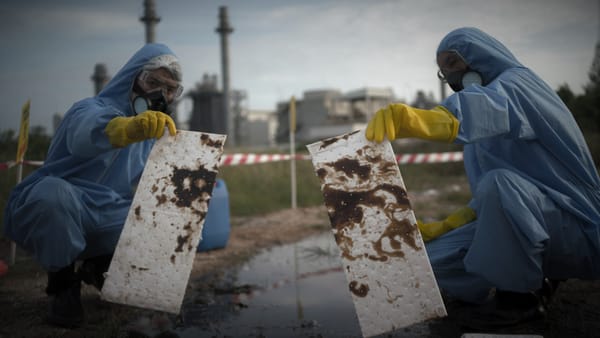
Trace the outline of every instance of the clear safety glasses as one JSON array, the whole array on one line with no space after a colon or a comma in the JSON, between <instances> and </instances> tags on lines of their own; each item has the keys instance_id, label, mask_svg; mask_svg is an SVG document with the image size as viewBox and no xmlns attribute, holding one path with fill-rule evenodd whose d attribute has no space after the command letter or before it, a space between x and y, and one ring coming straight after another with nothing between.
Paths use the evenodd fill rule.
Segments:
<instances>
[{"instance_id":1,"label":"clear safety glasses","mask_svg":"<svg viewBox=\"0 0 600 338\"><path fill-rule=\"evenodd\" d=\"M447 80L441 69L440 68L437 72L437 75L438 79L445 83L447 83Z\"/></svg>"},{"instance_id":2,"label":"clear safety glasses","mask_svg":"<svg viewBox=\"0 0 600 338\"><path fill-rule=\"evenodd\" d=\"M144 89L148 91L152 91L157 89L161 89L166 96L170 96L174 98L179 98L183 91L183 86L177 83L176 81L167 79L162 79L157 76L149 71L143 71L139 77L141 84Z\"/></svg>"}]
</instances>

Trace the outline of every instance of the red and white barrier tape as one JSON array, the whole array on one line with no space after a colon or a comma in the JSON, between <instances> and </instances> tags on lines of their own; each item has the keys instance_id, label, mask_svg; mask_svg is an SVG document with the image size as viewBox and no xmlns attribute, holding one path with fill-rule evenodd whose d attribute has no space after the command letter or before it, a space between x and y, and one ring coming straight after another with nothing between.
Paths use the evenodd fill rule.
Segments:
<instances>
[{"instance_id":1,"label":"red and white barrier tape","mask_svg":"<svg viewBox=\"0 0 600 338\"><path fill-rule=\"evenodd\" d=\"M396 159L399 164L426 163L438 163L455 162L459 162L463 160L463 153L459 151L459 152L430 153L420 153L410 154L396 155Z\"/></svg>"},{"instance_id":2,"label":"red and white barrier tape","mask_svg":"<svg viewBox=\"0 0 600 338\"><path fill-rule=\"evenodd\" d=\"M231 166L253 164L266 163L282 161L287 161L291 159L291 155L287 154L270 154L237 153L233 154L224 154L221 158L220 165L225 166ZM402 164L434 163L457 162L464 160L462 152L446 152L442 153L417 153L396 155L397 163ZM9 169L17 164L14 160L7 162L0 162L0 171ZM22 164L36 166L41 166L44 161L33 161L25 160ZM310 155L299 154L294 157L298 160L310 160Z\"/></svg>"},{"instance_id":3,"label":"red and white barrier tape","mask_svg":"<svg viewBox=\"0 0 600 338\"><path fill-rule=\"evenodd\" d=\"M428 163L458 162L463 160L463 156L462 152L445 152L443 153L425 153L403 154L395 156L399 164ZM290 160L291 156L288 154L253 154L224 154L221 158L221 165L235 165L252 164L273 162ZM310 155L296 155L296 160L310 160Z\"/></svg>"},{"instance_id":4,"label":"red and white barrier tape","mask_svg":"<svg viewBox=\"0 0 600 338\"><path fill-rule=\"evenodd\" d=\"M274 162L282 161L286 161L291 159L291 155L287 154L255 154L251 153L245 154L238 153L236 154L226 154L222 155L220 165L226 166L229 165L235 165L252 164ZM297 155L294 157L298 160L306 160L310 159L310 155Z\"/></svg>"}]
</instances>

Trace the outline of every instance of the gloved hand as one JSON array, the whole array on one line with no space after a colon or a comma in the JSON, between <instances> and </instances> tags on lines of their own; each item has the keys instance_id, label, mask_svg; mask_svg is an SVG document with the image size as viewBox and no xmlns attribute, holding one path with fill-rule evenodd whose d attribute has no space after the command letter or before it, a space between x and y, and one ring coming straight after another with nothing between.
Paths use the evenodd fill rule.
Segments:
<instances>
[{"instance_id":1,"label":"gloved hand","mask_svg":"<svg viewBox=\"0 0 600 338\"><path fill-rule=\"evenodd\" d=\"M171 136L176 135L176 127L173 119L169 116L161 112L149 110L132 117L115 117L106 125L105 132L111 144L115 147L124 147L132 143L139 142L151 138L160 138L164 134L166 125Z\"/></svg>"},{"instance_id":2,"label":"gloved hand","mask_svg":"<svg viewBox=\"0 0 600 338\"><path fill-rule=\"evenodd\" d=\"M465 206L455 211L444 220L430 223L423 223L417 219L417 224L422 236L423 240L427 242L436 238L448 232L472 221L476 219L476 215L474 210L467 206Z\"/></svg>"},{"instance_id":3,"label":"gloved hand","mask_svg":"<svg viewBox=\"0 0 600 338\"><path fill-rule=\"evenodd\" d=\"M452 142L456 137L458 133L459 121L444 107L438 106L430 110L417 109L404 104L391 104L387 107L379 110L369 122L366 131L366 138L372 141L381 142L386 135L389 141L399 138L413 137L437 141Z\"/></svg>"}]
</instances>

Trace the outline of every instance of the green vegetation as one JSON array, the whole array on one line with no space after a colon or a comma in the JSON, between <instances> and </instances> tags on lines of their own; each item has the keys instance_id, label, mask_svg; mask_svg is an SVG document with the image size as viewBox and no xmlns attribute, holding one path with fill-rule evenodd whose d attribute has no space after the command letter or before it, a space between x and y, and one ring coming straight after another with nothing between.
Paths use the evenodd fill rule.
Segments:
<instances>
[{"instance_id":1,"label":"green vegetation","mask_svg":"<svg viewBox=\"0 0 600 338\"><path fill-rule=\"evenodd\" d=\"M585 92L581 95L575 95L571 90L568 85L564 84L558 89L557 93L573 114L583 132L595 162L596 167L600 167L600 43L596 45L596 53L588 75L590 82L583 88Z\"/></svg>"},{"instance_id":2,"label":"green vegetation","mask_svg":"<svg viewBox=\"0 0 600 338\"><path fill-rule=\"evenodd\" d=\"M225 180L229 195L232 215L243 216L262 214L291 207L290 161L282 161L262 164L222 167L219 172L219 177ZM306 160L296 161L297 197L297 207L304 207L322 204L322 198L319 181L313 170L311 162Z\"/></svg>"}]
</instances>

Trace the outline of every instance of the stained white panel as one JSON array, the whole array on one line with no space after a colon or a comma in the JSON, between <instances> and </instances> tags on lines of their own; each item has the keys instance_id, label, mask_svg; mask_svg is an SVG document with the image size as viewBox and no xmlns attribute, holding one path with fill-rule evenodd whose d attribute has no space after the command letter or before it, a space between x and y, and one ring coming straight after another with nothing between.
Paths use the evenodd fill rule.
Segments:
<instances>
[{"instance_id":1,"label":"stained white panel","mask_svg":"<svg viewBox=\"0 0 600 338\"><path fill-rule=\"evenodd\" d=\"M388 332L433 318L446 316L446 311L406 192L405 186L390 143L386 141L380 144L366 140L363 129L308 145L315 171L320 180L325 204L330 218L333 233L340 250L349 290L352 296L363 335L367 337Z\"/></svg>"},{"instance_id":2,"label":"stained white panel","mask_svg":"<svg viewBox=\"0 0 600 338\"><path fill-rule=\"evenodd\" d=\"M176 136L161 137L155 144L150 154L139 183L122 232L120 237L101 292L101 297L108 301L173 313L179 313L192 267L197 246L200 240L203 225L208 208L208 202L212 193L226 136L221 135L179 130Z\"/></svg>"}]
</instances>

